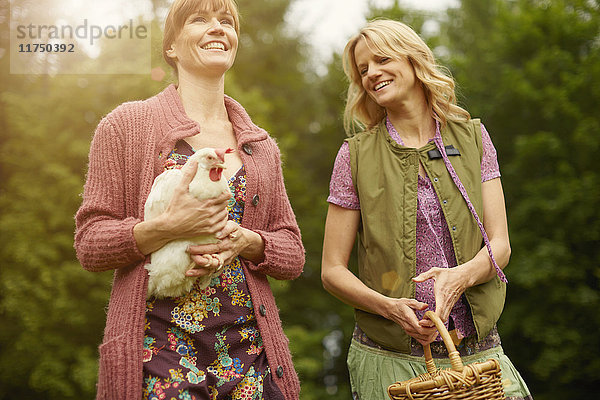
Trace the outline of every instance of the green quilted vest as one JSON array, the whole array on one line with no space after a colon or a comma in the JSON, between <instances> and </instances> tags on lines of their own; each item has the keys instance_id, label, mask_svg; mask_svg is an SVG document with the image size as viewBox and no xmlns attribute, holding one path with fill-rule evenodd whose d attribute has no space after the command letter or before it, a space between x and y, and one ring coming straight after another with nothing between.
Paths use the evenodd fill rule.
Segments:
<instances>
[{"instance_id":1,"label":"green quilted vest","mask_svg":"<svg viewBox=\"0 0 600 400\"><path fill-rule=\"evenodd\" d=\"M421 161L438 197L449 229L458 265L473 258L482 247L483 239L477 224L441 158L430 159L428 152L436 149L435 143L429 143L420 149L408 148L397 144L389 135L384 120L373 130L361 133L347 140L349 146L352 177L360 201L361 215L358 236L358 255L359 277L367 286L387 296L395 298L415 298L415 283L411 280L416 274L416 225L418 170ZM445 146L453 145L461 155L449 157L479 216L482 216L481 173L480 167L482 151L480 120L472 120L464 123L449 122L441 134ZM485 337L497 322L503 309L506 290L506 286L497 276L489 282L467 289L465 295L470 306L479 340ZM404 353L410 353L410 339L401 326L383 317L355 309L355 317L359 326L370 338L383 347Z\"/></svg>"}]
</instances>

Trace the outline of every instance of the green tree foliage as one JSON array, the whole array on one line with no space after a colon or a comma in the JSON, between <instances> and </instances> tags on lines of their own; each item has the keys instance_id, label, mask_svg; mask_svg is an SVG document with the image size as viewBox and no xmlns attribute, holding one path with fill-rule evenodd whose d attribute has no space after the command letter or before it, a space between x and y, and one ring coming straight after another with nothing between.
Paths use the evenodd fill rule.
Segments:
<instances>
[{"instance_id":1,"label":"green tree foliage","mask_svg":"<svg viewBox=\"0 0 600 400\"><path fill-rule=\"evenodd\" d=\"M97 347L101 340L105 317L104 309L106 305L111 281L111 274L92 274L83 270L76 260L73 247L74 215L79 205L85 174L89 145L95 127L101 117L121 102L150 96L164 85L150 80L148 76L88 75L73 76L23 75L9 75L8 51L0 60L0 127L1 149L0 224L2 267L0 271L0 364L0 399L90 399L94 397L97 368ZM0 47L8 50L8 1L0 3L3 26ZM95 61L107 66L123 54L103 54ZM28 1L12 1L13 11L28 8Z\"/></svg>"},{"instance_id":2,"label":"green tree foliage","mask_svg":"<svg viewBox=\"0 0 600 400\"><path fill-rule=\"evenodd\" d=\"M288 174L288 190L291 194L294 207L302 230L303 240L306 250L306 262L304 272L301 278L291 283L290 295L284 299L291 317L302 327L302 335L318 336L313 344L293 353L302 379L302 399L350 399L349 384L345 362L345 356L353 326L353 318L352 309L340 302L323 290L320 275L320 270L324 223L327 210L326 201L330 176L336 154L345 136L342 122L343 98L347 86L341 67L341 60L339 56L334 56L334 61L329 65L327 76L317 81L318 92L313 99L319 106L314 112L310 121L304 128L303 140L299 142L296 150L289 153L288 158L298 157ZM307 374L302 369L302 365L297 363L298 358L308 358L315 368ZM291 335L292 348L296 346L293 339L300 339L299 335ZM303 182L300 186L292 186L293 181ZM286 310L282 307L284 318L288 320ZM318 365L313 362L319 360Z\"/></svg>"},{"instance_id":3,"label":"green tree foliage","mask_svg":"<svg viewBox=\"0 0 600 400\"><path fill-rule=\"evenodd\" d=\"M90 399L94 397L97 368L97 347L102 337L107 299L111 281L111 274L92 274L83 270L76 259L73 247L74 215L80 203L89 146L93 131L100 118L119 103L131 99L130 95L146 97L159 90L161 85L145 76L85 76L9 75L8 51L0 60L0 122L1 130L0 171L2 178L0 193L0 224L2 267L0 271L0 380L0 399ZM0 9L3 23L0 48L8 49L8 2L1 2ZM113 63L116 54L98 58L97 63ZM27 7L27 2L13 1L13 10Z\"/></svg>"},{"instance_id":4,"label":"green tree foliage","mask_svg":"<svg viewBox=\"0 0 600 400\"><path fill-rule=\"evenodd\" d=\"M448 40L457 77L463 88L467 104L473 114L482 116L499 151L508 208L513 253L507 273L510 280L507 305L500 326L508 354L527 378L534 393L545 399L588 398L598 383L598 341L596 333L600 328L600 317L597 311L600 301L600 255L599 251L600 231L597 208L600 197L598 169L594 167L600 136L600 118L597 112L600 96L600 7L597 1L570 0L546 1L523 0L486 2L463 0L462 7L450 13L447 28Z\"/></svg>"}]
</instances>

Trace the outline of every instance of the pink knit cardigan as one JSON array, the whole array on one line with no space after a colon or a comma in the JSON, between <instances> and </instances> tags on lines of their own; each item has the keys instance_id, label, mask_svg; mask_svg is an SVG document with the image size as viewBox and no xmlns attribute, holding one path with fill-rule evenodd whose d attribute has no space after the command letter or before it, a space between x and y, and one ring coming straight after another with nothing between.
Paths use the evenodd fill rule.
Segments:
<instances>
[{"instance_id":1,"label":"pink knit cardigan","mask_svg":"<svg viewBox=\"0 0 600 400\"><path fill-rule=\"evenodd\" d=\"M147 273L143 266L149 259L138 250L133 234L133 227L143 219L144 204L154 179L163 170L165 159L178 140L200 133L200 126L186 115L175 85L171 85L150 99L122 104L104 118L97 127L90 149L88 172L81 206L76 215L75 247L79 261L86 270L95 271L115 270L103 343L99 348L100 358L97 398L137 400L142 396L142 361ZM225 95L225 105L237 139L238 149L247 173L247 200L241 225L261 234L265 244L265 260L257 265L242 258L243 266L273 378L287 400L298 399L300 387L274 298L266 275L280 280L298 278L304 266L304 251L298 226L284 187L279 150L274 140L262 129L253 124L243 107Z\"/></svg>"}]
</instances>

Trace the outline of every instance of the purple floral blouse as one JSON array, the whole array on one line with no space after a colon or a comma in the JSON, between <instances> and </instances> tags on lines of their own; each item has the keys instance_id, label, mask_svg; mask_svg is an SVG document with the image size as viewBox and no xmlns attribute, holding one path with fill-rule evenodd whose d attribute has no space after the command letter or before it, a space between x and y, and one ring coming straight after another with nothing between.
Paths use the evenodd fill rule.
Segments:
<instances>
[{"instance_id":1,"label":"purple floral blouse","mask_svg":"<svg viewBox=\"0 0 600 400\"><path fill-rule=\"evenodd\" d=\"M440 204L433 187L428 177L419 175L418 182L416 238L416 275L435 267L450 268L457 264L448 227ZM349 149L348 145L345 141L341 147L336 158L330 183L330 194L327 201L345 208L359 210L360 202L354 187L351 173ZM482 183L500 176L496 151L489 135L483 124L481 124L483 152L481 164ZM476 334L474 325L467 301L463 295L451 311L450 317L456 329L459 337L467 337ZM433 289L433 279L416 284L416 300L427 303L430 310L435 310L435 299ZM405 145L391 122L387 119L386 126L391 138L399 144ZM440 124L436 123L435 137L441 137ZM417 311L417 316L423 319L424 312Z\"/></svg>"}]
</instances>

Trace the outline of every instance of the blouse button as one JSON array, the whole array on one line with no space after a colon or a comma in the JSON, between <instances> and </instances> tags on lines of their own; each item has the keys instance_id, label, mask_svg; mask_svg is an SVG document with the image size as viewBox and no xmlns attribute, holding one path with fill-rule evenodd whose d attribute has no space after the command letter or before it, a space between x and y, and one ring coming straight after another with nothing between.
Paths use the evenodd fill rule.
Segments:
<instances>
[{"instance_id":1,"label":"blouse button","mask_svg":"<svg viewBox=\"0 0 600 400\"><path fill-rule=\"evenodd\" d=\"M265 308L264 304L261 304L259 308L259 311L260 315L264 317L266 314L266 306Z\"/></svg>"},{"instance_id":2,"label":"blouse button","mask_svg":"<svg viewBox=\"0 0 600 400\"><path fill-rule=\"evenodd\" d=\"M249 155L252 155L252 149L250 145L248 144L244 144L242 147L243 151Z\"/></svg>"},{"instance_id":3,"label":"blouse button","mask_svg":"<svg viewBox=\"0 0 600 400\"><path fill-rule=\"evenodd\" d=\"M257 194L255 194L252 199L252 204L255 206L257 206L259 202L259 195Z\"/></svg>"},{"instance_id":4,"label":"blouse button","mask_svg":"<svg viewBox=\"0 0 600 400\"><path fill-rule=\"evenodd\" d=\"M277 376L280 378L283 376L283 371L284 373L282 366L278 366L277 370L276 371Z\"/></svg>"}]
</instances>

